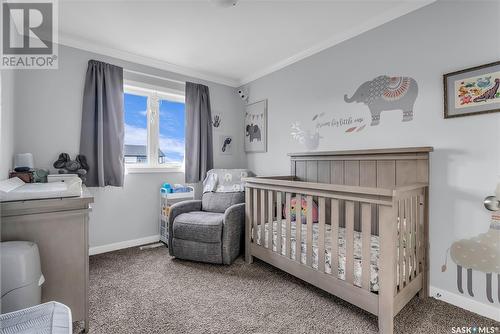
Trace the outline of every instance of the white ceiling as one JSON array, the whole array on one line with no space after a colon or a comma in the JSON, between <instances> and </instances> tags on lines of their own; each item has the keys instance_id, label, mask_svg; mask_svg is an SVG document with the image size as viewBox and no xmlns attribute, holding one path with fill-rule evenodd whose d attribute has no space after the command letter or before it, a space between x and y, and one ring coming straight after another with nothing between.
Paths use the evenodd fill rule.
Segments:
<instances>
[{"instance_id":1,"label":"white ceiling","mask_svg":"<svg viewBox=\"0 0 500 334\"><path fill-rule=\"evenodd\" d=\"M297 1L277 0L273 1L241 0L236 7L223 8L215 6L207 0L189 1L128 1L110 0L106 1L64 0L59 2L59 18L60 43L106 54L233 86L239 86L357 35L430 3L435 0L343 1L315 1L309 0Z\"/></svg>"}]
</instances>

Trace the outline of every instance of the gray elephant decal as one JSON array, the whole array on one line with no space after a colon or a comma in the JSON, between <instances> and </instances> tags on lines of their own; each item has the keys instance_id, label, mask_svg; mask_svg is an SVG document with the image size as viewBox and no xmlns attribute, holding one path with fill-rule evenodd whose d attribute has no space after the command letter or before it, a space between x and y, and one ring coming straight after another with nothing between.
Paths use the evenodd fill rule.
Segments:
<instances>
[{"instance_id":1,"label":"gray elephant decal","mask_svg":"<svg viewBox=\"0 0 500 334\"><path fill-rule=\"evenodd\" d=\"M415 80L410 77L391 77L383 75L362 84L350 98L346 95L344 95L345 102L350 103L354 102L365 103L368 107L371 113L372 119L371 126L378 125L380 121L380 115L382 111L395 110L403 110L403 122L410 121L413 119L413 107L418 94L418 86Z\"/></svg>"},{"instance_id":2,"label":"gray elephant decal","mask_svg":"<svg viewBox=\"0 0 500 334\"><path fill-rule=\"evenodd\" d=\"M261 131L258 125L251 124L246 126L246 136L249 136L249 141L252 142L253 142L254 138L257 141L261 141Z\"/></svg>"}]
</instances>

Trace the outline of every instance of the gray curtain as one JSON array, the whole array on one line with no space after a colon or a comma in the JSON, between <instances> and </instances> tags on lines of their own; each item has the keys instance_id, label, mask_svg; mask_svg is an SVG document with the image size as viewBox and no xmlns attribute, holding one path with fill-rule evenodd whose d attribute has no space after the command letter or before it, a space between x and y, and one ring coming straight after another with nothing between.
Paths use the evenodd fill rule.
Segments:
<instances>
[{"instance_id":1,"label":"gray curtain","mask_svg":"<svg viewBox=\"0 0 500 334\"><path fill-rule=\"evenodd\" d=\"M94 60L89 60L84 88L82 115L82 123L80 145L80 153L86 156L89 167L85 185L92 187L117 186L123 186L124 173L123 156L124 132L123 79L123 68Z\"/></svg>"},{"instance_id":2,"label":"gray curtain","mask_svg":"<svg viewBox=\"0 0 500 334\"><path fill-rule=\"evenodd\" d=\"M185 144L185 175L187 183L196 183L203 180L207 171L213 168L213 152L212 137L211 110L209 94L209 88L203 85L187 82L185 92L185 111L186 115Z\"/></svg>"}]
</instances>

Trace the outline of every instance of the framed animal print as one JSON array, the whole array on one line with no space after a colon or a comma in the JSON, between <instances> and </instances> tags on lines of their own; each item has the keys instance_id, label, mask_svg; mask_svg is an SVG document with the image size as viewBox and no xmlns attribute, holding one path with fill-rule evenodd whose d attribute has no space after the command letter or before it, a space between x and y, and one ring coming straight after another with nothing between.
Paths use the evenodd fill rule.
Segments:
<instances>
[{"instance_id":1,"label":"framed animal print","mask_svg":"<svg viewBox=\"0 0 500 334\"><path fill-rule=\"evenodd\" d=\"M500 112L500 61L447 74L443 75L444 89L444 118L450 118L489 113L496 112Z\"/></svg>"},{"instance_id":2,"label":"framed animal print","mask_svg":"<svg viewBox=\"0 0 500 334\"><path fill-rule=\"evenodd\" d=\"M245 109L244 127L245 137L244 142L245 152L267 152L267 100L263 100L252 104L248 104Z\"/></svg>"}]
</instances>

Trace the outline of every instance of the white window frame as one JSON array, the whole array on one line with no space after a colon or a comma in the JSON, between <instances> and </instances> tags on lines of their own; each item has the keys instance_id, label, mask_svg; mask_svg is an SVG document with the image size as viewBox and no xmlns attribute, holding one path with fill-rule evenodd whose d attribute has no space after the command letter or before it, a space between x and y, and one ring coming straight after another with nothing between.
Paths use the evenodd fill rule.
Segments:
<instances>
[{"instance_id":1,"label":"white window frame","mask_svg":"<svg viewBox=\"0 0 500 334\"><path fill-rule=\"evenodd\" d=\"M125 168L126 174L143 173L158 173L173 172L184 173L184 160L180 166L166 166L158 162L159 140L159 101L162 100L185 103L185 99L184 92L180 91L132 81L126 81L124 84L124 93L143 96L147 97L147 109L146 113L147 121L147 164L125 164Z\"/></svg>"}]
</instances>

